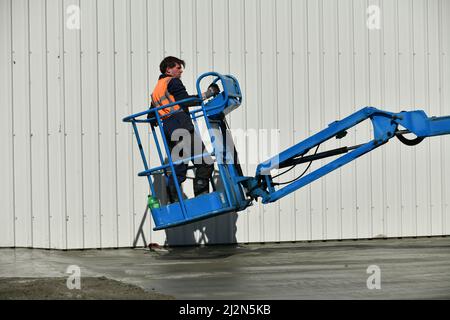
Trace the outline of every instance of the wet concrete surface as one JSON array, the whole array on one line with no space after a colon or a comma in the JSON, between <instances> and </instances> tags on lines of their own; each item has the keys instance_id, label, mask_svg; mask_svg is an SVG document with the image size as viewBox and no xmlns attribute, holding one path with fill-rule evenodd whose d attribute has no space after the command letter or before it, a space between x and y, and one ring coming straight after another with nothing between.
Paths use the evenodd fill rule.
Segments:
<instances>
[{"instance_id":1,"label":"wet concrete surface","mask_svg":"<svg viewBox=\"0 0 450 320\"><path fill-rule=\"evenodd\" d=\"M47 277L69 277L65 272L70 265L80 266L82 283L84 277L104 277L140 287L149 292L154 292L182 299L387 299L450 299L450 237L435 237L430 238L418 238L334 241L199 247L181 247L164 250L134 249L123 249L62 251L31 249L0 249L0 278Z\"/></svg>"}]
</instances>

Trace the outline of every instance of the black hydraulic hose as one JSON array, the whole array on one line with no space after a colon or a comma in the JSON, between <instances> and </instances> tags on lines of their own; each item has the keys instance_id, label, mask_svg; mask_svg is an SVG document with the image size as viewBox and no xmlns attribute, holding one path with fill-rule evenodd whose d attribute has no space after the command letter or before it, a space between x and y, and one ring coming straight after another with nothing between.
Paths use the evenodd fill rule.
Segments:
<instances>
[{"instance_id":1,"label":"black hydraulic hose","mask_svg":"<svg viewBox=\"0 0 450 320\"><path fill-rule=\"evenodd\" d=\"M274 183L272 184L275 185L283 185L291 183L299 179L304 176L304 175L309 169L312 164L313 160L312 159L306 168L301 175L297 177L292 180L286 182ZM298 164L294 164L292 167L280 174L272 178L275 178L289 171L297 165ZM320 146L320 144L318 144L316 149L314 155L316 155L318 150ZM304 158L303 155L302 158Z\"/></svg>"},{"instance_id":2,"label":"black hydraulic hose","mask_svg":"<svg viewBox=\"0 0 450 320\"><path fill-rule=\"evenodd\" d=\"M276 185L283 185L288 184L294 182L304 176L304 175L310 167L311 166L313 161L311 161L308 165L307 167L301 175L291 180L286 182L274 183L273 182L274 187ZM295 166L296 165L292 166L295 167ZM290 170L289 168L288 172Z\"/></svg>"},{"instance_id":3,"label":"black hydraulic hose","mask_svg":"<svg viewBox=\"0 0 450 320\"><path fill-rule=\"evenodd\" d=\"M413 139L407 139L404 135L400 133L396 133L395 135L398 139L399 140L404 144L410 146L414 146L418 144L424 140L424 137L417 137Z\"/></svg>"},{"instance_id":4,"label":"black hydraulic hose","mask_svg":"<svg viewBox=\"0 0 450 320\"><path fill-rule=\"evenodd\" d=\"M283 172L278 174L279 175L277 175L271 178L274 179L288 172L294 168L295 168L296 164L293 164L290 168Z\"/></svg>"}]
</instances>

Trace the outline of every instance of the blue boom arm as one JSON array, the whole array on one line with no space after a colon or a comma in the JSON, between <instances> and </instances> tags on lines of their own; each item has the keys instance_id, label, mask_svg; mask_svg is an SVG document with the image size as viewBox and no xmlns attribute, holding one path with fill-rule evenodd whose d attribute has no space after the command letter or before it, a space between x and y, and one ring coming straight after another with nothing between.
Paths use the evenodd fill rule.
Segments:
<instances>
[{"instance_id":1,"label":"blue boom arm","mask_svg":"<svg viewBox=\"0 0 450 320\"><path fill-rule=\"evenodd\" d=\"M342 120L331 123L327 128L282 152L274 157L258 165L254 179L250 178L246 181L249 193L254 198L261 197L263 203L274 202L350 162L384 144L396 135L404 144L413 145L418 143L427 137L450 134L450 117L434 117L430 118L422 111L416 111L393 113L384 111L371 107L366 107ZM307 152L334 137L343 137L348 129L367 119L371 120L374 130L374 139L368 142L354 147L345 147L309 156L304 156ZM271 171L277 169L338 155L346 152L346 154L304 176L300 177L283 187L275 190L278 184L273 182ZM404 137L404 133L413 133L418 137L413 140L409 140ZM402 131L398 129L399 125L407 129Z\"/></svg>"}]
</instances>

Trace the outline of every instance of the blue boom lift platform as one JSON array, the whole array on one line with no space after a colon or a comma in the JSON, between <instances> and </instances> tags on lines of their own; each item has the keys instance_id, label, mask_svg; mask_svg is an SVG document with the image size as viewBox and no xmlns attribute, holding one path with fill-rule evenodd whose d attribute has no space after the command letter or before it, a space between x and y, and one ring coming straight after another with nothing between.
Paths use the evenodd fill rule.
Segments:
<instances>
[{"instance_id":1,"label":"blue boom lift platform","mask_svg":"<svg viewBox=\"0 0 450 320\"><path fill-rule=\"evenodd\" d=\"M235 77L214 72L209 72L201 75L196 82L196 87L199 98L191 98L144 111L126 117L122 121L131 123L133 128L145 170L137 175L147 177L151 194L155 197L155 189L152 175L164 174L167 179L174 179L179 201L171 204L150 207L155 225L154 230L164 229L193 222L226 213L242 211L252 204L254 200L261 198L263 203L274 202L386 143L395 136L405 144L410 146L418 144L426 137L450 134L450 116L440 117L429 117L421 110L396 113L388 112L371 107L365 107L343 119L332 123L325 129L304 140L266 161L258 165L254 176L244 176L242 172L234 145L225 119L225 115L239 107L242 101L242 95L238 81ZM212 99L203 102L200 107L189 112L197 128L197 119L204 117L213 151L210 155L216 163L223 190L218 190L189 199L184 199L176 175L170 175L168 171L175 172L174 165L196 159L204 155L197 155L174 162L169 151L169 146L162 129L163 123L157 110L201 98L201 82L207 77L213 77L213 82L222 85L222 91ZM372 121L374 136L372 140L359 145L339 148L318 153L318 146L328 140L335 137L339 139L345 136L348 129L368 119ZM162 135L158 138L154 126L150 125L161 166L149 168L137 126L141 123L148 124L156 122ZM300 163L310 163L303 174L288 183L277 183L272 180ZM314 161L338 155L342 156L305 175L309 166ZM270 175L273 169L289 168L284 172L275 176ZM410 132L417 137L411 140L404 136ZM164 161L161 145L160 139L168 161ZM313 154L308 155L309 150L316 150ZM184 112L180 110L173 112Z\"/></svg>"}]
</instances>

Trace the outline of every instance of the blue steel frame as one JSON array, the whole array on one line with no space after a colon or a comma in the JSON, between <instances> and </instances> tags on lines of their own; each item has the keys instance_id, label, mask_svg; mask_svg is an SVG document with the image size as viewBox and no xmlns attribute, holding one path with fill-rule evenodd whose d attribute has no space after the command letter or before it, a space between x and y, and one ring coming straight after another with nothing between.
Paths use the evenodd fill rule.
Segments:
<instances>
[{"instance_id":1,"label":"blue steel frame","mask_svg":"<svg viewBox=\"0 0 450 320\"><path fill-rule=\"evenodd\" d=\"M213 151L210 155L215 157L220 177L224 187L224 192L214 192L191 199L184 199L176 175L170 175L175 181L179 202L174 204L165 205L151 211L157 230L189 223L224 213L244 210L257 198L261 197L264 204L276 201L386 143L398 133L398 127L403 126L408 133L413 133L420 138L450 134L450 117L428 117L422 110L396 113L388 112L371 107L366 107L343 119L332 123L325 129L258 165L254 177L247 177L240 174L234 158L234 145L223 143L227 134L224 116L239 106L243 99L237 79L230 75L224 75L214 72L203 73L197 80L196 85L198 97L186 99L124 117L123 122L131 122L145 169L137 175L147 177L151 194L156 195L151 175L162 172L168 179L167 168L174 172L174 165L203 156L199 155L174 162L170 154L168 145L162 128L163 122L157 111L174 105L201 99L201 81L208 76L215 77L213 83L221 81L223 90L218 96L208 102L202 101L200 109L189 111L198 131L197 119L204 117ZM283 164L306 155L311 149L336 136L367 119L371 120L374 130L374 139L354 148L354 150L295 180L283 187L277 189L270 172ZM157 120L164 146L169 162L164 164L163 154L154 127L150 125L161 165L149 169L137 127L137 123L149 123L153 120ZM153 114L151 119L138 119L149 114ZM169 113L184 112L180 110Z\"/></svg>"},{"instance_id":2,"label":"blue steel frame","mask_svg":"<svg viewBox=\"0 0 450 320\"><path fill-rule=\"evenodd\" d=\"M241 90L237 79L230 75L224 75L214 72L209 72L201 75L196 81L197 97L171 103L127 116L122 120L132 124L136 139L144 166L144 171L140 172L137 176L147 176L151 194L155 196L155 190L151 175L162 172L169 179L167 171L169 167L171 172L175 172L174 166L180 163L194 160L205 155L197 155L177 161L173 161L166 138L163 131L163 121L157 111L175 105L196 100L202 102L199 109L190 111L191 117L194 121L195 126L198 131L197 120L204 117L213 151L210 155L215 157L218 170L225 192L214 192L208 195L200 195L202 201L194 201L194 199L183 199L181 189L176 175L169 175L174 180L177 191L179 202L168 205L164 205L160 208L151 210L156 230L188 223L220 214L240 210L248 206L250 199L245 196L242 186L237 183L239 176L229 158L230 153L226 144L221 143L224 125L224 116L239 106L242 100ZM148 164L137 127L137 123L149 123L156 120L161 134L163 146L169 162L164 164L163 153L154 128L150 125L156 146L159 159L161 164L157 167L149 168ZM214 77L213 83L221 82L223 90L218 96L206 102L201 100L201 82L205 77ZM167 114L170 115L183 110L177 110ZM141 118L150 114L150 119Z\"/></svg>"}]
</instances>

